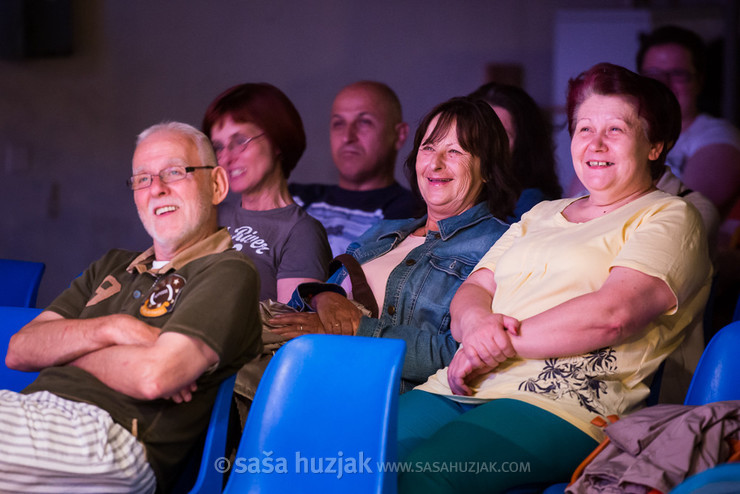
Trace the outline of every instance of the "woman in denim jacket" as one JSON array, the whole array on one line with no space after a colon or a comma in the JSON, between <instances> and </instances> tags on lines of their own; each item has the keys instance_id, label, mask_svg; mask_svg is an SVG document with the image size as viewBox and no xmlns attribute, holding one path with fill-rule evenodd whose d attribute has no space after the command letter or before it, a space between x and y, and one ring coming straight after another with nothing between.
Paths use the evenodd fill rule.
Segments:
<instances>
[{"instance_id":1,"label":"woman in denim jacket","mask_svg":"<svg viewBox=\"0 0 740 494\"><path fill-rule=\"evenodd\" d=\"M499 119L487 103L468 98L454 98L439 105L424 117L415 135L414 146L405 164L410 186L425 202L428 214L418 219L381 221L350 245L347 252L360 263L380 310L377 318L365 316L345 295L351 297L352 288L345 268L338 269L325 284L308 283L300 286L294 295L294 303L304 309L313 309L317 312L281 315L270 321L285 326L275 332L292 337L307 333L329 333L404 339L407 347L403 372L402 392L424 382L430 375L449 364L458 346L450 332L449 306L455 292L483 255L508 227L503 221L511 212L520 191L511 169L507 136Z\"/></svg>"}]
</instances>

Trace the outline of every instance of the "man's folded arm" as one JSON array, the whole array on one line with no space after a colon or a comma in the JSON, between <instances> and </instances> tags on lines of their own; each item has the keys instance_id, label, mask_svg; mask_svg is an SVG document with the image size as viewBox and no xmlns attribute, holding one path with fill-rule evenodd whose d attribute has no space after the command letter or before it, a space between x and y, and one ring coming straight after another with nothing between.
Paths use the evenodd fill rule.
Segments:
<instances>
[{"instance_id":1,"label":"man's folded arm","mask_svg":"<svg viewBox=\"0 0 740 494\"><path fill-rule=\"evenodd\" d=\"M11 337L5 364L10 368L26 371L37 371L47 367L63 365L90 353L115 345L153 345L157 340L160 330L128 315L118 314L88 319L68 319L52 311L45 310Z\"/></svg>"},{"instance_id":2,"label":"man's folded arm","mask_svg":"<svg viewBox=\"0 0 740 494\"><path fill-rule=\"evenodd\" d=\"M87 354L70 363L92 374L110 388L138 399L149 400L170 397L189 387L207 370L219 361L219 357L213 349L199 339L176 332L167 332L161 334L153 345L120 345L110 346Z\"/></svg>"}]
</instances>

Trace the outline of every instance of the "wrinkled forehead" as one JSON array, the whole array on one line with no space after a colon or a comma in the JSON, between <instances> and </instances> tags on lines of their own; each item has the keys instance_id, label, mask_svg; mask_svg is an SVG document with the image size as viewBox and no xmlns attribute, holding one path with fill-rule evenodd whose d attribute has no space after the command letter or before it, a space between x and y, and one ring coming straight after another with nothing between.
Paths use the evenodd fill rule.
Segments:
<instances>
[{"instance_id":1,"label":"wrinkled forehead","mask_svg":"<svg viewBox=\"0 0 740 494\"><path fill-rule=\"evenodd\" d=\"M422 144L429 143L436 143L447 137L448 135L455 140L459 140L458 136L457 119L454 114L446 112L442 112L435 115L430 121L426 129L422 140Z\"/></svg>"},{"instance_id":2,"label":"wrinkled forehead","mask_svg":"<svg viewBox=\"0 0 740 494\"><path fill-rule=\"evenodd\" d=\"M575 116L577 120L587 118L591 118L596 114L607 113L610 117L633 122L637 120L639 116L638 112L639 108L637 98L629 95L618 93L613 93L603 94L592 89L587 95L576 107Z\"/></svg>"},{"instance_id":3,"label":"wrinkled forehead","mask_svg":"<svg viewBox=\"0 0 740 494\"><path fill-rule=\"evenodd\" d=\"M576 108L575 117L573 123L574 127L579 120L593 117L592 113L602 111L608 108L612 109L610 116L613 118L618 118L622 120L626 123L632 125L641 130L644 135L649 141L650 131L651 127L647 118L644 114L648 110L643 106L641 106L637 97L631 95L615 93L607 94L602 94L592 91Z\"/></svg>"},{"instance_id":4,"label":"wrinkled forehead","mask_svg":"<svg viewBox=\"0 0 740 494\"><path fill-rule=\"evenodd\" d=\"M132 169L133 173L154 173L172 166L199 166L200 162L196 145L192 140L183 135L171 132L158 132L149 136L138 144L135 150L132 162Z\"/></svg>"}]
</instances>

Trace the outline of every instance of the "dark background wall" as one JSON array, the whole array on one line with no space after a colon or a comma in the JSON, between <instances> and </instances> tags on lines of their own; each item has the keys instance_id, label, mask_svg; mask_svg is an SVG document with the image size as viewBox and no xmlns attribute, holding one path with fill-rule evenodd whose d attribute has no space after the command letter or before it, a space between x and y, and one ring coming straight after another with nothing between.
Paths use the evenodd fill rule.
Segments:
<instances>
[{"instance_id":1,"label":"dark background wall","mask_svg":"<svg viewBox=\"0 0 740 494\"><path fill-rule=\"evenodd\" d=\"M136 134L146 127L163 120L180 120L199 126L204 108L219 91L239 82L264 81L277 85L294 101L304 120L309 146L291 179L298 182L337 180L328 147L328 116L333 96L343 85L361 79L383 80L397 91L412 129L424 113L441 100L472 91L492 74L508 74L511 66L521 70L522 84L543 107L552 110L555 123L565 97L554 90L562 78L562 52L571 53L572 76L592 64L585 57L580 67L579 47L603 47L605 61L632 61L636 25L676 21L697 28L706 38L730 37L730 47L737 47L737 10L732 1L640 2L561 0L376 0L369 2L330 0L300 2L285 0L185 0L178 2L159 0L68 0L72 38L71 54L53 57L11 56L5 51L0 62L0 257L43 261L48 265L39 296L39 305L46 305L80 271L111 247L145 249L150 243L136 216L130 193L125 187ZM562 36L561 15L583 9L596 21L609 23L616 10L642 20L628 23L606 36ZM17 26L10 0L0 11L0 42L8 43L9 26ZM726 116L733 117L735 105L725 105ZM573 50L562 50L562 44L575 42ZM722 96L731 102L735 89ZM560 167L568 171L567 154Z\"/></svg>"}]
</instances>

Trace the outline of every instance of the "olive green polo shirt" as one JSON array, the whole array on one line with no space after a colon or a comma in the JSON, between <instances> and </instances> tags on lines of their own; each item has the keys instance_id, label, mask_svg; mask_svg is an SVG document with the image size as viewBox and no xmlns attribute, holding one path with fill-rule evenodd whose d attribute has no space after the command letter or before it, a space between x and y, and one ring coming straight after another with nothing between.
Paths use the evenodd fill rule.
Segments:
<instances>
[{"instance_id":1,"label":"olive green polo shirt","mask_svg":"<svg viewBox=\"0 0 740 494\"><path fill-rule=\"evenodd\" d=\"M46 308L70 319L85 319L120 313L130 315L166 332L178 332L201 340L215 351L219 358L218 364L200 377L192 401L178 404L168 399L139 400L113 390L85 371L74 366L61 366L44 369L36 380L25 389L24 393L46 390L70 400L91 403L108 412L115 421L134 434L145 445L148 459L157 477L160 488L166 490L179 474L179 467L206 428L219 383L227 376L234 373L261 351L261 326L258 308L259 278L253 264L243 255L231 249L231 241L227 231L222 229L180 253L161 269L152 269L153 247L142 253L114 249L94 263Z\"/></svg>"}]
</instances>

